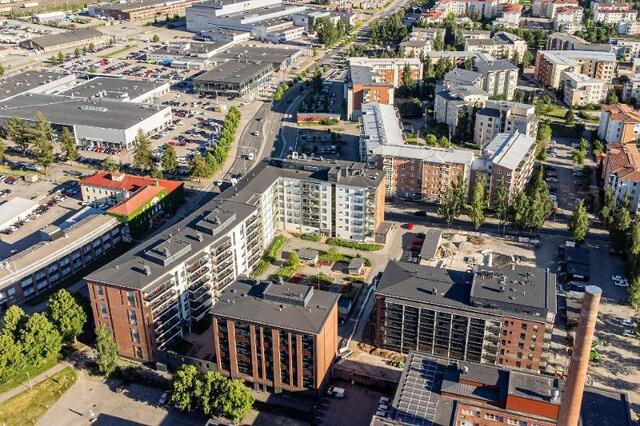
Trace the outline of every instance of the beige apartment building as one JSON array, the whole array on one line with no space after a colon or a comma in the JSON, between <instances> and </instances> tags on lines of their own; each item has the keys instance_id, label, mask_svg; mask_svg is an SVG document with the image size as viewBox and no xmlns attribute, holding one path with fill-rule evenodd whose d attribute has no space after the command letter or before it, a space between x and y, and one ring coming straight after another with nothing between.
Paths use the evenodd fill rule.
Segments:
<instances>
[{"instance_id":1,"label":"beige apartment building","mask_svg":"<svg viewBox=\"0 0 640 426\"><path fill-rule=\"evenodd\" d=\"M536 140L539 121L535 113L535 107L532 105L514 102L488 100L486 106L477 112L474 125L474 143L482 147L488 144L500 133L512 133L517 131L522 134L530 137Z\"/></svg>"},{"instance_id":2,"label":"beige apartment building","mask_svg":"<svg viewBox=\"0 0 640 426\"><path fill-rule=\"evenodd\" d=\"M563 73L580 73L592 78L603 80L605 83L609 84L615 75L616 67L616 57L614 53L597 51L573 50L552 51L550 50L542 50L537 52L535 66L534 77L537 81L550 88L559 89L564 80Z\"/></svg>"},{"instance_id":3,"label":"beige apartment building","mask_svg":"<svg viewBox=\"0 0 640 426\"><path fill-rule=\"evenodd\" d=\"M564 101L571 107L581 107L589 105L596 105L602 103L606 99L608 86L604 80L592 78L584 74L568 72L564 72Z\"/></svg>"}]
</instances>

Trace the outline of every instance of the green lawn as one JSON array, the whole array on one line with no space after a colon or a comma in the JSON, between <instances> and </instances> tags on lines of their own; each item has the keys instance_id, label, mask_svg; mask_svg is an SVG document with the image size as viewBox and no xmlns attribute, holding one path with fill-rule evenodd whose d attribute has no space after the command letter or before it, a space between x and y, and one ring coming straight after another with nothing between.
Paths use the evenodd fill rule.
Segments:
<instances>
[{"instance_id":1,"label":"green lawn","mask_svg":"<svg viewBox=\"0 0 640 426\"><path fill-rule=\"evenodd\" d=\"M562 107L557 105L552 105L552 107L549 113L545 114L546 116L554 118L563 119L564 119L565 116L567 112L567 108Z\"/></svg>"},{"instance_id":2,"label":"green lawn","mask_svg":"<svg viewBox=\"0 0 640 426\"><path fill-rule=\"evenodd\" d=\"M29 377L33 378L56 365L59 361L59 359L55 357L45 361L45 362L39 366L30 366L26 369L22 371L22 373L10 380L4 383L0 383L0 393L4 393L28 381Z\"/></svg>"},{"instance_id":3,"label":"green lawn","mask_svg":"<svg viewBox=\"0 0 640 426\"><path fill-rule=\"evenodd\" d=\"M10 426L19 426L31 424L35 424L46 412L75 382L77 378L75 370L71 367L67 367L48 379L36 385L32 388L0 404L0 421L3 425Z\"/></svg>"}]
</instances>

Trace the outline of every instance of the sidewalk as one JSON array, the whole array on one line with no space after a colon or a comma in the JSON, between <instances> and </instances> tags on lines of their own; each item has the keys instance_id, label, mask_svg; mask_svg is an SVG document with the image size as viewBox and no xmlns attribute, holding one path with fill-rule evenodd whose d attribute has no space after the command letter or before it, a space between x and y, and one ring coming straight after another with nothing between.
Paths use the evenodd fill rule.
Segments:
<instances>
[{"instance_id":1,"label":"sidewalk","mask_svg":"<svg viewBox=\"0 0 640 426\"><path fill-rule=\"evenodd\" d=\"M0 395L0 403L1 403L31 388L29 386L34 386L39 383L45 380L54 375L65 368L71 366L70 364L65 361L61 361L61 362L52 367L48 370L33 378L29 381L24 382L16 387Z\"/></svg>"}]
</instances>

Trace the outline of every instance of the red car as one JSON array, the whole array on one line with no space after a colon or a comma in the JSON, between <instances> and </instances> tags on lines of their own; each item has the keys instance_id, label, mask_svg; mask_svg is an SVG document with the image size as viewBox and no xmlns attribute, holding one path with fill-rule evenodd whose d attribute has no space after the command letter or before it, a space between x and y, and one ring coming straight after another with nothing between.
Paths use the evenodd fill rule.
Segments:
<instances>
[{"instance_id":1,"label":"red car","mask_svg":"<svg viewBox=\"0 0 640 426\"><path fill-rule=\"evenodd\" d=\"M406 229L411 230L413 230L414 226L414 224L413 223L409 223L406 225Z\"/></svg>"},{"instance_id":2,"label":"red car","mask_svg":"<svg viewBox=\"0 0 640 426\"><path fill-rule=\"evenodd\" d=\"M176 146L177 144L177 142L173 140L171 141L169 141L168 144L172 146Z\"/></svg>"}]
</instances>

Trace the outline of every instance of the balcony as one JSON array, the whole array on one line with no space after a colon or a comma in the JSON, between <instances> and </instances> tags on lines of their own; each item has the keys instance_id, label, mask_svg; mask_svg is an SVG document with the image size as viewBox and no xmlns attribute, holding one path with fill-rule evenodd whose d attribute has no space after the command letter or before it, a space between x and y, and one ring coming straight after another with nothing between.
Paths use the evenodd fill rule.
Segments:
<instances>
[{"instance_id":1,"label":"balcony","mask_svg":"<svg viewBox=\"0 0 640 426\"><path fill-rule=\"evenodd\" d=\"M172 302L176 300L177 294L175 290L171 290L164 293L157 297L151 302L147 302L148 305L154 313L160 310L159 308L163 307Z\"/></svg>"},{"instance_id":2,"label":"balcony","mask_svg":"<svg viewBox=\"0 0 640 426\"><path fill-rule=\"evenodd\" d=\"M203 257L187 266L187 273L191 274L195 272L208 263L208 256L203 256Z\"/></svg>"},{"instance_id":3,"label":"balcony","mask_svg":"<svg viewBox=\"0 0 640 426\"><path fill-rule=\"evenodd\" d=\"M157 322L154 328L154 329L156 336L160 336L174 329L174 327L175 327L180 324L180 320L177 316L172 318L168 321L161 322Z\"/></svg>"}]
</instances>

